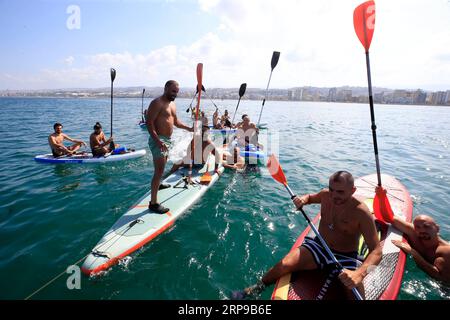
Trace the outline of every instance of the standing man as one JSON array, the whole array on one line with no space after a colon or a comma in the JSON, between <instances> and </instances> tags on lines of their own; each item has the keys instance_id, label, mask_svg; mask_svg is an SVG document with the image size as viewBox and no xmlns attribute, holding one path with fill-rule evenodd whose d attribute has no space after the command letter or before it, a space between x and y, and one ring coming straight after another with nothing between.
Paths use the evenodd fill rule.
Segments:
<instances>
[{"instance_id":1,"label":"standing man","mask_svg":"<svg viewBox=\"0 0 450 320\"><path fill-rule=\"evenodd\" d=\"M158 213L165 213L169 211L169 208L166 208L157 202L158 189L168 187L164 185L160 185L161 180L168 157L174 125L179 128L184 129L193 133L193 128L189 127L184 124L177 118L175 100L179 91L179 85L175 80L170 80L166 82L163 95L155 99L151 102L147 111L146 125L150 135L148 143L153 156L154 169L154 173L151 185L151 200L149 204L149 210Z\"/></svg>"}]
</instances>

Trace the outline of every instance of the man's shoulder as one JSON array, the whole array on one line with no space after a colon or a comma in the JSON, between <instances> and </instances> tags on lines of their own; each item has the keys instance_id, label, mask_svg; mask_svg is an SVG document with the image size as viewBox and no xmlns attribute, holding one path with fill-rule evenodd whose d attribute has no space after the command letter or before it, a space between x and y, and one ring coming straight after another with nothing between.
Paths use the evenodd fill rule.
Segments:
<instances>
[{"instance_id":1,"label":"man's shoulder","mask_svg":"<svg viewBox=\"0 0 450 320\"><path fill-rule=\"evenodd\" d=\"M155 98L150 102L150 106L159 105L162 103L162 99L161 101L162 96L158 96L160 97Z\"/></svg>"},{"instance_id":2,"label":"man's shoulder","mask_svg":"<svg viewBox=\"0 0 450 320\"><path fill-rule=\"evenodd\" d=\"M450 256L450 243L447 243L449 242L443 240L443 241L438 247L437 251L438 251L442 254L443 254L448 257Z\"/></svg>"},{"instance_id":3,"label":"man's shoulder","mask_svg":"<svg viewBox=\"0 0 450 320\"><path fill-rule=\"evenodd\" d=\"M364 201L361 201L360 199L353 197L353 200L355 204L354 207L355 212L359 214L362 214L367 217L371 217L372 215L372 214L369 208Z\"/></svg>"}]
</instances>

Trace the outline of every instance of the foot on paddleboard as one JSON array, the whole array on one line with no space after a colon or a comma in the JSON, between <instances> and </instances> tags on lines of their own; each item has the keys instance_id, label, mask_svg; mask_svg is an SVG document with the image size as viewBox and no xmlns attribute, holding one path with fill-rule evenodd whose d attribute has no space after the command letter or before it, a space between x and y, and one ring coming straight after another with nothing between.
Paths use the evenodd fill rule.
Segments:
<instances>
[{"instance_id":1,"label":"foot on paddleboard","mask_svg":"<svg viewBox=\"0 0 450 320\"><path fill-rule=\"evenodd\" d=\"M163 214L169 211L169 209L164 207L160 204L158 203L154 204L150 204L149 202L149 206L148 209L153 212Z\"/></svg>"},{"instance_id":2,"label":"foot on paddleboard","mask_svg":"<svg viewBox=\"0 0 450 320\"><path fill-rule=\"evenodd\" d=\"M171 185L169 184L165 184L161 183L158 190L161 190L166 189L171 187Z\"/></svg>"}]
</instances>

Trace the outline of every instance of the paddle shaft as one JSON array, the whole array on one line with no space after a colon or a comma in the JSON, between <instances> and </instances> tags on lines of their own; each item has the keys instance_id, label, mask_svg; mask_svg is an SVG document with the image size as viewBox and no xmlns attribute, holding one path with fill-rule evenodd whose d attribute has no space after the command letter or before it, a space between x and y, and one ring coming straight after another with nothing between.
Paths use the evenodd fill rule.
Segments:
<instances>
[{"instance_id":1,"label":"paddle shaft","mask_svg":"<svg viewBox=\"0 0 450 320\"><path fill-rule=\"evenodd\" d=\"M144 113L143 106L144 96L145 90L144 88L142 95L142 99L141 110L142 122L144 122Z\"/></svg>"},{"instance_id":2,"label":"paddle shaft","mask_svg":"<svg viewBox=\"0 0 450 320\"><path fill-rule=\"evenodd\" d=\"M113 81L111 81L111 120L110 118L111 124L111 137L113 134Z\"/></svg>"},{"instance_id":3,"label":"paddle shaft","mask_svg":"<svg viewBox=\"0 0 450 320\"><path fill-rule=\"evenodd\" d=\"M261 117L265 103L266 100L268 95L268 90L272 75L273 71L273 69L272 67L268 83L266 88L265 97L263 100L261 109L258 120L257 125L258 128L259 126L259 125Z\"/></svg>"},{"instance_id":4,"label":"paddle shaft","mask_svg":"<svg viewBox=\"0 0 450 320\"><path fill-rule=\"evenodd\" d=\"M191 110L192 110L192 104L197 94L197 92L193 97L189 106L186 110L186 114L187 113Z\"/></svg>"},{"instance_id":5,"label":"paddle shaft","mask_svg":"<svg viewBox=\"0 0 450 320\"><path fill-rule=\"evenodd\" d=\"M381 186L381 175L378 151L377 137L376 132L377 126L376 128L375 118L373 98L372 89L371 75L370 64L369 53L370 52L366 51L366 60L367 72L368 84L369 96L369 100L371 119L371 125L373 141L375 157L377 174L378 184L378 186Z\"/></svg>"},{"instance_id":6,"label":"paddle shaft","mask_svg":"<svg viewBox=\"0 0 450 320\"><path fill-rule=\"evenodd\" d=\"M241 97L239 97L237 105L232 119L231 123L234 124L235 117L241 100Z\"/></svg>"},{"instance_id":7,"label":"paddle shaft","mask_svg":"<svg viewBox=\"0 0 450 320\"><path fill-rule=\"evenodd\" d=\"M336 265L338 267L339 271L343 271L343 267L340 263L336 258L320 234L317 229L306 214L302 208L298 209L301 211L304 217L315 234L328 254ZM362 296L360 294L356 288L352 288L353 293L357 299L358 300L363 300ZM289 193L291 197L293 200L296 196L292 191L286 182L284 185L286 189Z\"/></svg>"}]
</instances>

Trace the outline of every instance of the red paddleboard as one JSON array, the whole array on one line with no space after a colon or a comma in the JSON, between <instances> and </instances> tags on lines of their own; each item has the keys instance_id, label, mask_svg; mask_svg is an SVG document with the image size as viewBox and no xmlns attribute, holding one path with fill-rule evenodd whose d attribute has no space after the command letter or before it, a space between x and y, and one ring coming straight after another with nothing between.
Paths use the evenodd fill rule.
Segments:
<instances>
[{"instance_id":1,"label":"red paddleboard","mask_svg":"<svg viewBox=\"0 0 450 320\"><path fill-rule=\"evenodd\" d=\"M370 271L363 281L366 300L395 300L399 292L406 262L406 254L393 244L391 240L401 240L406 241L403 234L388 224L376 220L382 247L382 260L375 268ZM327 279L328 274L321 270L295 272L284 276L277 281L272 296L272 300L316 300ZM387 190L387 196L395 216L403 218L407 223L412 221L412 202L409 192L398 180L391 176L382 174L381 178L383 187ZM366 203L372 211L373 205L373 200L378 177L374 174L359 178L354 182L357 189L354 196ZM328 288L322 300L341 300L349 298L344 287L336 278ZM291 250L298 248L306 236L315 237L309 225L300 235ZM312 221L317 227L320 220L320 212ZM361 238L360 249L364 251L364 242Z\"/></svg>"}]
</instances>

